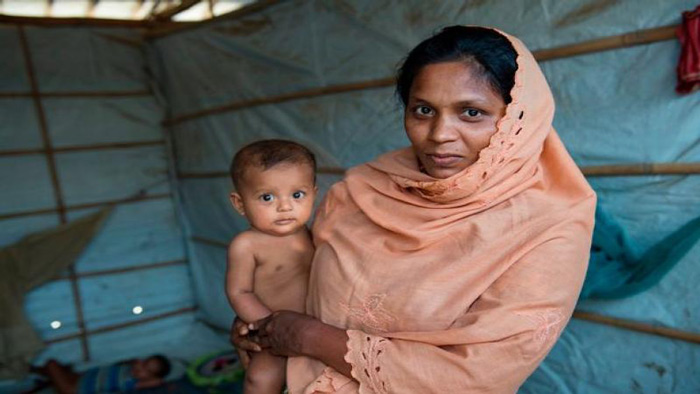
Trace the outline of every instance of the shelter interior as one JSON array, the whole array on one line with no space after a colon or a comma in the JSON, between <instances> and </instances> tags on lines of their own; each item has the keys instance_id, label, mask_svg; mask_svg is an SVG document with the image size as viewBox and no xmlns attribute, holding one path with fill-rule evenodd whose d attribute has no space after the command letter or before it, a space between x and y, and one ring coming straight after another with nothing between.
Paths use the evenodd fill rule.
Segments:
<instances>
[{"instance_id":1,"label":"shelter interior","mask_svg":"<svg viewBox=\"0 0 700 394\"><path fill-rule=\"evenodd\" d=\"M230 208L228 167L234 152L249 142L264 138L294 139L313 149L319 161L319 199L346 169L408 144L403 128L401 107L393 91L395 68L410 48L443 26L463 23L493 26L519 37L536 54L558 104L553 125L599 197L598 205L612 221L621 263L636 263L662 249L643 289L623 296L582 299L555 348L519 392L606 393L700 393L700 300L695 291L700 278L700 247L693 219L700 217L700 93L680 95L674 90L681 47L676 36L683 13L698 6L691 0L461 1L321 0L213 1L1 0L0 8L0 241L4 249L37 241L34 237L91 217L101 224L72 240L83 244L70 263L0 304L16 303L27 321L42 344L26 353L35 365L54 358L80 369L158 353L188 363L228 347L228 330L234 317L223 290L227 244L247 223ZM0 393L26 390L31 381L1 372ZM3 333L0 367L10 358L9 334ZM60 260L62 250L44 250L43 261ZM1 280L17 287L18 278L4 272Z\"/></svg>"}]
</instances>

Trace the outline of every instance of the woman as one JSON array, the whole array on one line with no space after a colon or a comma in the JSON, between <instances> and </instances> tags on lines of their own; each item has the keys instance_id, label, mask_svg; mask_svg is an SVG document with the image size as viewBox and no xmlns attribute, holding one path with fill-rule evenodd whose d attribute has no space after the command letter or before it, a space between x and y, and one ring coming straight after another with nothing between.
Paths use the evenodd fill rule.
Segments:
<instances>
[{"instance_id":1,"label":"woman","mask_svg":"<svg viewBox=\"0 0 700 394\"><path fill-rule=\"evenodd\" d=\"M313 229L316 250L311 273L306 315L283 311L251 326L259 330L256 344L245 339L246 328L238 323L231 339L241 348L255 351L260 343L279 355L300 356L290 360L288 384L291 393L311 392L376 393L514 392L547 354L570 317L586 273L596 197L551 127L554 109L552 94L534 58L518 39L487 28L450 26L412 50L399 72L397 91L405 106L404 126L413 147L386 154L373 162L349 170L345 179L332 187L320 209Z\"/></svg>"}]
</instances>

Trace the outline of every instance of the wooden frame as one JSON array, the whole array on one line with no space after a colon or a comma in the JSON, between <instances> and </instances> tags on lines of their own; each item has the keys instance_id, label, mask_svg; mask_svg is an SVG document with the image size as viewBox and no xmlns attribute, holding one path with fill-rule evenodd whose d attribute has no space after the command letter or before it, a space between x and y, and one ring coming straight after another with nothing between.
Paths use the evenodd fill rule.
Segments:
<instances>
[{"instance_id":1,"label":"wooden frame","mask_svg":"<svg viewBox=\"0 0 700 394\"><path fill-rule=\"evenodd\" d=\"M182 308L172 311L150 316L137 320L103 327L91 330L87 330L74 334L67 335L44 341L47 344L52 344L69 340L91 336L130 327L143 324L162 319L179 315L190 313L197 311L198 307L185 307L187 308Z\"/></svg>"},{"instance_id":2,"label":"wooden frame","mask_svg":"<svg viewBox=\"0 0 700 394\"><path fill-rule=\"evenodd\" d=\"M591 177L616 176L673 175L689 175L700 174L700 162L691 162L689 163L639 163L615 165L591 166L582 166L580 169L584 175ZM230 177L229 173L225 171L212 172L192 173L182 172L178 173L178 178L183 179L196 179L215 178ZM321 174L326 174L343 175L346 169L338 167L321 167L316 171Z\"/></svg>"},{"instance_id":3,"label":"wooden frame","mask_svg":"<svg viewBox=\"0 0 700 394\"><path fill-rule=\"evenodd\" d=\"M280 103L295 100L364 90L382 88L393 86L395 82L394 76L381 79L315 88L300 91L253 99L235 101L222 105L197 111L187 114L177 115L164 121L164 126L170 126L207 116L219 114L262 105ZM622 48L673 39L676 25L641 30L634 32L592 40L556 48L533 51L534 57L541 62L596 52Z\"/></svg>"},{"instance_id":4,"label":"wooden frame","mask_svg":"<svg viewBox=\"0 0 700 394\"><path fill-rule=\"evenodd\" d=\"M680 340L696 344L700 344L700 334L655 325L624 319L605 316L580 310L576 310L573 315L573 318L624 329L662 337L675 340Z\"/></svg>"},{"instance_id":5,"label":"wooden frame","mask_svg":"<svg viewBox=\"0 0 700 394\"><path fill-rule=\"evenodd\" d=\"M161 193L163 194L141 195L115 200L106 201L68 206L63 207L64 212L68 211L92 208L101 207L109 205L117 205L145 201L160 199L171 198L173 193ZM56 208L49 208L47 209L19 212L0 215L0 221L22 217L58 213L60 209Z\"/></svg>"},{"instance_id":6,"label":"wooden frame","mask_svg":"<svg viewBox=\"0 0 700 394\"><path fill-rule=\"evenodd\" d=\"M202 27L219 21L239 18L262 11L283 1L284 0L260 0L260 1L247 5L237 10L209 19L197 22L186 24L177 24L165 25L161 24L154 26L144 34L147 39L158 39L173 34L178 33L192 29Z\"/></svg>"},{"instance_id":7,"label":"wooden frame","mask_svg":"<svg viewBox=\"0 0 700 394\"><path fill-rule=\"evenodd\" d=\"M148 146L165 145L165 140L156 140L154 141L148 141L113 143L98 144L79 146L70 146L58 147L51 150L55 153L84 151L99 150L124 149ZM35 149L13 150L0 151L0 157L24 155L41 154L46 153L46 149Z\"/></svg>"},{"instance_id":8,"label":"wooden frame","mask_svg":"<svg viewBox=\"0 0 700 394\"><path fill-rule=\"evenodd\" d=\"M65 205L61 186L58 178L56 162L44 110L35 75L34 67L27 38L23 27L21 24L17 28L23 55L25 62L25 66L31 89L32 97L39 122L41 135L50 175L56 203L56 209L59 216L60 223L63 224L67 222ZM81 295L80 290L78 286L75 268L71 266L68 271L76 313L76 317L80 338L81 346L83 353L83 361L88 361L90 357L89 349L85 332L85 326Z\"/></svg>"}]
</instances>

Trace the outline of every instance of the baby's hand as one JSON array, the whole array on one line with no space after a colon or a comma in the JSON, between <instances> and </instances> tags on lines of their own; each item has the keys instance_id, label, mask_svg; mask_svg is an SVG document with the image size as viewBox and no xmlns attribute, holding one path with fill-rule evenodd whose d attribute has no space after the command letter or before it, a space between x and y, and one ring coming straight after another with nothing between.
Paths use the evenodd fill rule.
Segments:
<instances>
[{"instance_id":1,"label":"baby's hand","mask_svg":"<svg viewBox=\"0 0 700 394\"><path fill-rule=\"evenodd\" d=\"M261 350L261 346L255 342L250 337L250 330L247 323L236 317L232 325L230 335L230 341L237 351L243 367L247 369L250 360L250 356L249 352L257 352Z\"/></svg>"}]
</instances>

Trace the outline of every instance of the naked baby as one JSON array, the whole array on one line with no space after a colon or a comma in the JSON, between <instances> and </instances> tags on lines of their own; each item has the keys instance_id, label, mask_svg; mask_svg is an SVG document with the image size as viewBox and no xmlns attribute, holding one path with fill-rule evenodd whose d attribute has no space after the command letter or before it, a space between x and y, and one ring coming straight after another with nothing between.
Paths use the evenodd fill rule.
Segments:
<instances>
[{"instance_id":1,"label":"naked baby","mask_svg":"<svg viewBox=\"0 0 700 394\"><path fill-rule=\"evenodd\" d=\"M303 313L310 265L314 250L309 231L306 224L311 215L317 190L315 183L316 162L313 154L302 145L286 140L263 140L247 145L236 154L231 165L231 175L235 190L230 195L231 202L236 211L247 219L250 225L249 229L237 235L229 244L226 289L228 298L238 317L248 324L266 317L276 310L290 310ZM281 393L285 380L286 358L273 355L265 350L253 354L247 371L244 387L244 393Z\"/></svg>"}]
</instances>

